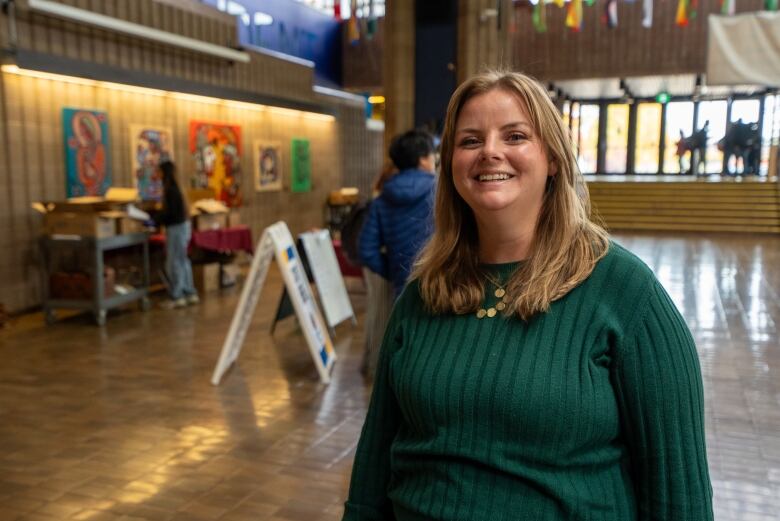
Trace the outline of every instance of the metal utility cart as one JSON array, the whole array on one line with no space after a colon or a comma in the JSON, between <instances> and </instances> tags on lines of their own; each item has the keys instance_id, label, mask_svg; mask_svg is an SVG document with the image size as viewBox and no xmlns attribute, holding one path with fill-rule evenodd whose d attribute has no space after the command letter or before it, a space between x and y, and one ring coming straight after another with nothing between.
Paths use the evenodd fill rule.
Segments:
<instances>
[{"instance_id":1,"label":"metal utility cart","mask_svg":"<svg viewBox=\"0 0 780 521\"><path fill-rule=\"evenodd\" d=\"M91 310L98 325L104 326L108 310L139 299L141 308L144 312L150 308L149 291L149 254L148 233L142 232L118 235L102 238L72 235L60 235L42 236L40 240L43 257L43 307L46 323L51 325L56 319L53 309L62 308ZM59 299L50 297L50 276L52 272L52 254L57 250L74 248L89 252L93 260L90 275L93 292L93 299ZM124 294L117 294L106 297L103 278L104 266L103 255L105 251L128 247L142 245L142 285Z\"/></svg>"}]
</instances>

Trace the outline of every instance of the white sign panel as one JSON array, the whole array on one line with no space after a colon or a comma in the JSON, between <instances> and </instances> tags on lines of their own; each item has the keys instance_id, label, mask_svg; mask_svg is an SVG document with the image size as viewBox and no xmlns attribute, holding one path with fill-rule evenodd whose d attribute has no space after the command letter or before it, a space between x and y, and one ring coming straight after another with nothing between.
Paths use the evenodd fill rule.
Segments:
<instances>
[{"instance_id":1,"label":"white sign panel","mask_svg":"<svg viewBox=\"0 0 780 521\"><path fill-rule=\"evenodd\" d=\"M317 286L327 322L329 327L333 327L345 320L354 317L354 313L338 263L329 232L325 229L301 234L300 236Z\"/></svg>"},{"instance_id":2,"label":"white sign panel","mask_svg":"<svg viewBox=\"0 0 780 521\"><path fill-rule=\"evenodd\" d=\"M272 253L274 255L283 277L288 292L322 382L330 383L330 371L336 359L336 355L313 296L303 267L289 231L285 223L280 221L267 228L260 239L248 278L245 284L225 342L212 378L212 383L217 386L225 372L238 357L260 293L266 277Z\"/></svg>"}]
</instances>

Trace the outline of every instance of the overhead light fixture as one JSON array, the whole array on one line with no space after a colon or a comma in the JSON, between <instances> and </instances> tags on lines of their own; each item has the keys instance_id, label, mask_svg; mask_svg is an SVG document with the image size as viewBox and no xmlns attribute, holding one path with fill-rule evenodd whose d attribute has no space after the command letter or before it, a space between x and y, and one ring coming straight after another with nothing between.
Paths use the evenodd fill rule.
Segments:
<instances>
[{"instance_id":1,"label":"overhead light fixture","mask_svg":"<svg viewBox=\"0 0 780 521\"><path fill-rule=\"evenodd\" d=\"M262 12L255 12L253 16L254 26L268 26L273 24L274 20L270 14Z\"/></svg>"},{"instance_id":2,"label":"overhead light fixture","mask_svg":"<svg viewBox=\"0 0 780 521\"><path fill-rule=\"evenodd\" d=\"M294 117L302 117L306 119L320 121L335 121L335 117L329 114L325 114L256 103L251 103L234 100L150 88L63 75L21 68L14 64L5 64L0 67L3 73L6 73L46 80L57 81L91 87L98 87L143 95L149 95L161 97L167 97L184 101L229 107L242 110L261 111L268 111L279 116Z\"/></svg>"},{"instance_id":3,"label":"overhead light fixture","mask_svg":"<svg viewBox=\"0 0 780 521\"><path fill-rule=\"evenodd\" d=\"M371 96L368 98L368 102L372 104L380 104L385 103L385 97L380 95L373 95L375 96Z\"/></svg>"},{"instance_id":4,"label":"overhead light fixture","mask_svg":"<svg viewBox=\"0 0 780 521\"><path fill-rule=\"evenodd\" d=\"M665 91L662 91L655 96L655 101L659 103L664 104L668 103L670 101L671 97L669 93Z\"/></svg>"}]
</instances>

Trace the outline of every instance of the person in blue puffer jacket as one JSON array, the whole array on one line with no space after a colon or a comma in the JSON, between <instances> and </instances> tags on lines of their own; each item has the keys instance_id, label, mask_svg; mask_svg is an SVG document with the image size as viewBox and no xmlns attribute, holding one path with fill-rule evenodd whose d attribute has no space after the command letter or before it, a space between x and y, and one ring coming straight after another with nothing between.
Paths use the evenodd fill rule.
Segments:
<instances>
[{"instance_id":1,"label":"person in blue puffer jacket","mask_svg":"<svg viewBox=\"0 0 780 521\"><path fill-rule=\"evenodd\" d=\"M389 156L399 171L385 183L381 193L371 204L369 214L359 238L359 255L364 266L392 282L395 296L399 296L404 287L416 256L431 235L433 225L432 218L435 166L435 151L432 135L420 130L412 130L395 137L389 148Z\"/></svg>"}]
</instances>

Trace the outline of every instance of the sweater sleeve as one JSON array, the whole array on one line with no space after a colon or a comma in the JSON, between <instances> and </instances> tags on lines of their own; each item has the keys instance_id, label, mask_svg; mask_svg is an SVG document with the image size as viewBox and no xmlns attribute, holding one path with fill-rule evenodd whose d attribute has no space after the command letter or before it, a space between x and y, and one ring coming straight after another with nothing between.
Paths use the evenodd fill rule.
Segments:
<instances>
[{"instance_id":1,"label":"sweater sleeve","mask_svg":"<svg viewBox=\"0 0 780 521\"><path fill-rule=\"evenodd\" d=\"M642 311L625 340L617 349L613 367L613 377L620 412L623 437L628 447L640 521L709 521L713 519L711 487L708 470L705 443L703 393L700 367L693 339L682 317L661 285L653 279Z\"/></svg>"},{"instance_id":2,"label":"sweater sleeve","mask_svg":"<svg viewBox=\"0 0 780 521\"><path fill-rule=\"evenodd\" d=\"M390 364L393 354L402 346L402 333L399 325L400 321L401 309L409 299L403 296L411 291L407 287L394 308L387 326L380 352L371 400L356 452L352 473L349 494L342 521L370 521L394 519L392 507L387 495L391 474L391 445L399 428L401 415L395 395L390 385Z\"/></svg>"},{"instance_id":3,"label":"sweater sleeve","mask_svg":"<svg viewBox=\"0 0 780 521\"><path fill-rule=\"evenodd\" d=\"M382 203L377 199L371 205L368 216L360 235L358 248L361 261L364 265L372 271L387 279L389 278L387 255L383 252L382 247L384 243L380 221L379 206Z\"/></svg>"}]
</instances>

